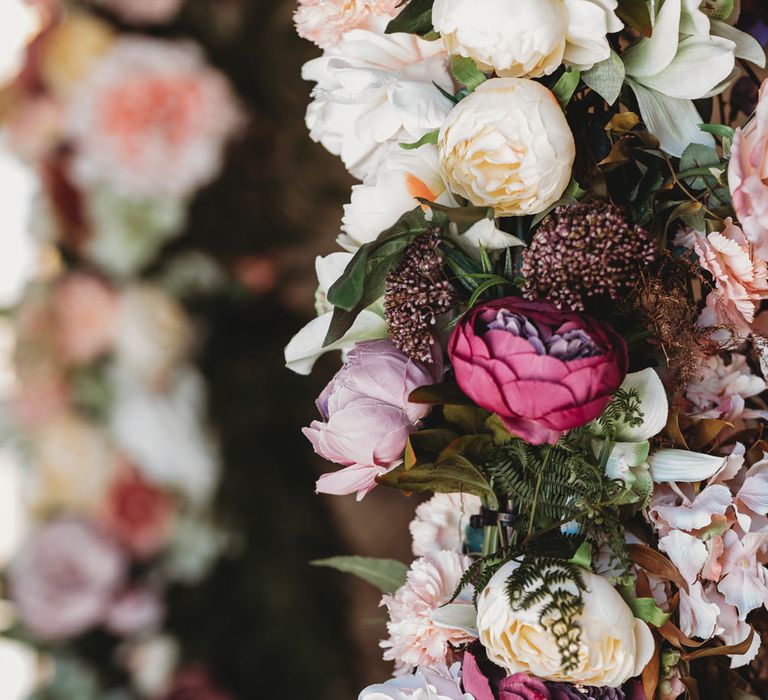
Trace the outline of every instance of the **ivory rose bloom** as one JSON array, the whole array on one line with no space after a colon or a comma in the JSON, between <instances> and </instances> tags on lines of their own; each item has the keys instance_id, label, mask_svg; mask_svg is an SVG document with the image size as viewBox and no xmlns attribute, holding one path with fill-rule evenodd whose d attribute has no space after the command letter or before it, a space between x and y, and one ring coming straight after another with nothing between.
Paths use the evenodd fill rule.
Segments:
<instances>
[{"instance_id":1,"label":"ivory rose bloom","mask_svg":"<svg viewBox=\"0 0 768 700\"><path fill-rule=\"evenodd\" d=\"M587 70L610 56L610 48L606 34L620 31L624 26L615 13L617 0L485 0L435 0L432 17L434 25L451 53L474 59L482 70L488 71L495 70L500 76L534 78L552 74L562 63L582 70Z\"/></svg>"},{"instance_id":2,"label":"ivory rose bloom","mask_svg":"<svg viewBox=\"0 0 768 700\"><path fill-rule=\"evenodd\" d=\"M408 436L418 428L431 409L428 405L411 403L407 397L418 387L434 383L439 378L427 366L404 355L387 339L357 344L350 354L348 360L319 396L317 404L323 420L314 422L303 431L319 455L346 468L321 476L317 483L317 492L341 495L357 492L360 499L376 486L375 479L401 463Z\"/></svg>"},{"instance_id":3,"label":"ivory rose bloom","mask_svg":"<svg viewBox=\"0 0 768 700\"><path fill-rule=\"evenodd\" d=\"M294 17L298 35L324 48L338 44L346 32L356 28L369 29L373 18L382 18L385 22L394 16L400 0L300 0Z\"/></svg>"},{"instance_id":4,"label":"ivory rose bloom","mask_svg":"<svg viewBox=\"0 0 768 700\"><path fill-rule=\"evenodd\" d=\"M653 635L647 625L635 617L620 595L606 579L586 570L582 571L587 589L583 592L584 608L578 620L581 627L578 662L575 668L567 672L562 669L561 655L553 635L538 622L544 601L525 610L515 610L510 607L505 582L519 564L513 560L499 569L479 596L477 623L480 639L490 660L504 669L508 674L527 673L544 680L570 682L601 687L618 687L628 680L640 674L651 658L655 647Z\"/></svg>"},{"instance_id":5,"label":"ivory rose bloom","mask_svg":"<svg viewBox=\"0 0 768 700\"><path fill-rule=\"evenodd\" d=\"M452 191L476 205L493 207L498 216L539 214L559 199L568 186L575 157L575 143L570 128L554 95L544 86L534 81L515 78L489 79L462 101L450 112L439 133L438 143L442 165Z\"/></svg>"},{"instance_id":6,"label":"ivory rose bloom","mask_svg":"<svg viewBox=\"0 0 768 700\"><path fill-rule=\"evenodd\" d=\"M350 173L362 181L373 174L381 164L390 144L401 142L415 142L427 133L440 127L453 104L437 89L436 84L451 94L454 90L453 79L448 67L448 55L441 42L424 40L414 35L401 33L387 35L356 28L348 33L338 45L328 48L322 56L305 64L302 73L304 79L318 83L312 92L313 100L307 109L306 120L312 140L321 143L330 153L340 156Z\"/></svg>"},{"instance_id":7,"label":"ivory rose bloom","mask_svg":"<svg viewBox=\"0 0 768 700\"><path fill-rule=\"evenodd\" d=\"M744 128L737 129L732 146L732 155L728 172L728 178L735 209L746 236L755 247L755 254L764 259L768 259L768 82L764 82L760 92L760 98L755 116Z\"/></svg>"}]
</instances>

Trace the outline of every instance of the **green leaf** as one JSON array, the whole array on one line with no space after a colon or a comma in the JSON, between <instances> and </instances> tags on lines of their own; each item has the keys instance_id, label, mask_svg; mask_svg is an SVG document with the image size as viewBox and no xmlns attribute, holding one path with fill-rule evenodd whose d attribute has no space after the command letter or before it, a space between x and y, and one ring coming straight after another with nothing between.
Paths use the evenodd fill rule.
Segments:
<instances>
[{"instance_id":1,"label":"green leaf","mask_svg":"<svg viewBox=\"0 0 768 700\"><path fill-rule=\"evenodd\" d=\"M432 8L434 0L410 0L403 10L392 20L388 24L385 31L388 34L402 32L416 34L423 36L427 35L433 32L432 18Z\"/></svg>"},{"instance_id":2,"label":"green leaf","mask_svg":"<svg viewBox=\"0 0 768 700\"><path fill-rule=\"evenodd\" d=\"M646 0L620 0L616 13L625 24L641 32L647 36L651 36L653 23L651 19L649 6Z\"/></svg>"},{"instance_id":3,"label":"green leaf","mask_svg":"<svg viewBox=\"0 0 768 700\"><path fill-rule=\"evenodd\" d=\"M631 596L627 600L628 605L632 610L634 616L657 627L661 627L668 622L671 616L660 609L653 598L639 598Z\"/></svg>"},{"instance_id":4,"label":"green leaf","mask_svg":"<svg viewBox=\"0 0 768 700\"><path fill-rule=\"evenodd\" d=\"M680 164L680 168L681 172L696 169L705 169L717 166L720 166L721 161L719 156L715 149L705 145L696 143L692 143L686 149L681 157ZM698 189L702 189L705 185L705 180L701 177L696 176L690 183L691 187ZM716 177L713 173L712 177L716 179Z\"/></svg>"},{"instance_id":5,"label":"green leaf","mask_svg":"<svg viewBox=\"0 0 768 700\"><path fill-rule=\"evenodd\" d=\"M619 97L626 76L624 65L617 53L612 50L609 58L597 64L591 69L580 75L586 85L603 97L609 105L613 105Z\"/></svg>"},{"instance_id":6,"label":"green leaf","mask_svg":"<svg viewBox=\"0 0 768 700\"><path fill-rule=\"evenodd\" d=\"M416 389L409 395L409 401L414 403L423 404L432 404L439 405L446 404L475 406L475 404L461 391L457 384L445 383L440 383L438 384L423 386Z\"/></svg>"},{"instance_id":7,"label":"green leaf","mask_svg":"<svg viewBox=\"0 0 768 700\"><path fill-rule=\"evenodd\" d=\"M439 131L438 129L428 132L417 141L410 143L399 143L400 147L405 150L414 150L426 144L438 144L438 139Z\"/></svg>"},{"instance_id":8,"label":"green leaf","mask_svg":"<svg viewBox=\"0 0 768 700\"><path fill-rule=\"evenodd\" d=\"M574 564L590 571L592 570L592 565L593 547L589 541L584 541L580 546L574 555L569 561Z\"/></svg>"},{"instance_id":9,"label":"green leaf","mask_svg":"<svg viewBox=\"0 0 768 700\"><path fill-rule=\"evenodd\" d=\"M559 79L552 90L556 97L562 109L565 110L579 84L581 73L577 70L571 69L565 71Z\"/></svg>"},{"instance_id":10,"label":"green leaf","mask_svg":"<svg viewBox=\"0 0 768 700\"><path fill-rule=\"evenodd\" d=\"M460 405L446 405L443 412L444 419L450 424L469 434L478 434L487 432L485 425L489 416L489 412L476 406Z\"/></svg>"},{"instance_id":11,"label":"green leaf","mask_svg":"<svg viewBox=\"0 0 768 700\"><path fill-rule=\"evenodd\" d=\"M377 482L383 485L410 492L457 493L469 493L487 499L494 509L498 507L498 501L489 483L477 467L467 458L459 454L452 454L433 464L421 464L406 470L403 465L377 478Z\"/></svg>"},{"instance_id":12,"label":"green leaf","mask_svg":"<svg viewBox=\"0 0 768 700\"><path fill-rule=\"evenodd\" d=\"M726 20L730 17L734 10L735 5L734 0L701 0L700 9L712 19L721 20Z\"/></svg>"},{"instance_id":13,"label":"green leaf","mask_svg":"<svg viewBox=\"0 0 768 700\"><path fill-rule=\"evenodd\" d=\"M457 81L466 86L470 92L474 90L486 80L486 76L477 66L473 59L466 57L455 55L451 57L451 69L453 74Z\"/></svg>"},{"instance_id":14,"label":"green leaf","mask_svg":"<svg viewBox=\"0 0 768 700\"><path fill-rule=\"evenodd\" d=\"M734 128L723 124L700 124L699 129L704 132L709 133L724 139L733 140L735 133Z\"/></svg>"},{"instance_id":15,"label":"green leaf","mask_svg":"<svg viewBox=\"0 0 768 700\"><path fill-rule=\"evenodd\" d=\"M384 593L393 593L405 583L408 567L401 562L391 559L381 559L356 556L338 556L330 558L311 561L310 565L331 568L346 573L352 574L375 586Z\"/></svg>"}]
</instances>

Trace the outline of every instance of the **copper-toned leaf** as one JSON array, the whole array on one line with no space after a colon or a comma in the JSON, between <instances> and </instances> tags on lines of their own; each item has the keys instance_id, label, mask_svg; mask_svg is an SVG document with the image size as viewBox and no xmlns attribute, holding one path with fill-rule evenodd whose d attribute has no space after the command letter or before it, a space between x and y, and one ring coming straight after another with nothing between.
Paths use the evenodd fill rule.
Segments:
<instances>
[{"instance_id":1,"label":"copper-toned leaf","mask_svg":"<svg viewBox=\"0 0 768 700\"><path fill-rule=\"evenodd\" d=\"M635 563L649 572L675 583L680 588L688 592L688 585L683 576L670 560L659 552L646 545L640 544L629 544L628 549L630 556Z\"/></svg>"},{"instance_id":2,"label":"copper-toned leaf","mask_svg":"<svg viewBox=\"0 0 768 700\"><path fill-rule=\"evenodd\" d=\"M691 449L695 451L701 451L707 446L716 441L717 437L727 428L734 428L733 424L719 419L704 418L695 422L692 428L689 432L689 438L687 441Z\"/></svg>"},{"instance_id":3,"label":"copper-toned leaf","mask_svg":"<svg viewBox=\"0 0 768 700\"><path fill-rule=\"evenodd\" d=\"M653 655L651 659L644 669L641 678L646 699L652 700L655 696L656 691L659 681L661 667L660 656L660 647L658 639L655 636L655 647Z\"/></svg>"},{"instance_id":4,"label":"copper-toned leaf","mask_svg":"<svg viewBox=\"0 0 768 700\"><path fill-rule=\"evenodd\" d=\"M672 645L679 649L691 648L696 649L704 644L709 640L701 641L692 639L686 635L676 626L672 622L668 622L663 626L658 629L659 633Z\"/></svg>"},{"instance_id":5,"label":"copper-toned leaf","mask_svg":"<svg viewBox=\"0 0 768 700\"><path fill-rule=\"evenodd\" d=\"M614 115L605 127L606 131L613 133L622 134L622 135L632 131L640 122L640 118L635 112L625 112Z\"/></svg>"},{"instance_id":6,"label":"copper-toned leaf","mask_svg":"<svg viewBox=\"0 0 768 700\"><path fill-rule=\"evenodd\" d=\"M688 693L688 700L700 700L700 695L698 689L698 684L695 678L689 676L681 678L682 685L684 685Z\"/></svg>"},{"instance_id":7,"label":"copper-toned leaf","mask_svg":"<svg viewBox=\"0 0 768 700\"><path fill-rule=\"evenodd\" d=\"M681 655L684 660L689 661L701 658L724 655L741 655L746 653L751 646L755 633L754 628L751 628L750 633L747 638L738 644L719 646L712 646L698 649L695 651Z\"/></svg>"},{"instance_id":8,"label":"copper-toned leaf","mask_svg":"<svg viewBox=\"0 0 768 700\"><path fill-rule=\"evenodd\" d=\"M672 441L674 447L681 449L689 449L688 445L681 429L680 423L681 417L678 408L672 408L669 412L667 424L663 432L663 435Z\"/></svg>"}]
</instances>

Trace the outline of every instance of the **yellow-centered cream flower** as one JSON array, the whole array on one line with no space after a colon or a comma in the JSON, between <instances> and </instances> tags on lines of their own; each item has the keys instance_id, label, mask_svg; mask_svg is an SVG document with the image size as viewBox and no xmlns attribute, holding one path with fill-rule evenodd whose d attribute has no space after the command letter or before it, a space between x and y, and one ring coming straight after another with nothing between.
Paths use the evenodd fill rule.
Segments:
<instances>
[{"instance_id":1,"label":"yellow-centered cream flower","mask_svg":"<svg viewBox=\"0 0 768 700\"><path fill-rule=\"evenodd\" d=\"M575 143L567 121L554 95L544 86L534 81L515 78L489 79L462 101L451 111L439 133L439 148L442 166L452 191L476 205L493 207L498 216L526 215L540 213L560 199L570 180L575 154Z\"/></svg>"},{"instance_id":2,"label":"yellow-centered cream flower","mask_svg":"<svg viewBox=\"0 0 768 700\"><path fill-rule=\"evenodd\" d=\"M505 669L508 674L527 673L542 679L602 687L618 687L631 678L640 674L651 658L655 645L652 633L646 624L635 617L620 595L605 578L584 570L583 575L587 590L583 592L584 607L578 618L580 631L577 666L566 672L563 668L561 652L551 631L540 624L539 619L546 600L524 610L513 610L507 597L506 581L519 564L513 561L506 564L498 570L479 597L477 623L480 639L491 661ZM574 584L567 583L562 588L576 592Z\"/></svg>"}]
</instances>

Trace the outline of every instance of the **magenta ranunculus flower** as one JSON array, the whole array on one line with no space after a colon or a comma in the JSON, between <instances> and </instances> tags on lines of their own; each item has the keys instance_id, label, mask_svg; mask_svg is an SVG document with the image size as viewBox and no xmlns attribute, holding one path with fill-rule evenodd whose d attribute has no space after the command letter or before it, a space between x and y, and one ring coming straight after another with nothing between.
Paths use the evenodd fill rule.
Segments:
<instances>
[{"instance_id":1,"label":"magenta ranunculus flower","mask_svg":"<svg viewBox=\"0 0 768 700\"><path fill-rule=\"evenodd\" d=\"M583 425L599 416L628 371L628 354L625 342L611 327L582 314L559 310L551 303L528 301L515 297L507 297L472 309L452 333L448 350L459 386L478 405L499 415L512 433L534 444L555 443L563 432Z\"/></svg>"},{"instance_id":2,"label":"magenta ranunculus flower","mask_svg":"<svg viewBox=\"0 0 768 700\"><path fill-rule=\"evenodd\" d=\"M429 412L431 406L409 402L408 397L415 388L439 381L442 370L441 363L435 362L431 368L406 356L387 339L356 344L347 361L316 400L323 421L315 421L303 431L319 455L346 468L335 472L322 475L317 483L317 492L339 495L357 493L359 500L376 486L375 479L401 463L408 436L419 427L421 421Z\"/></svg>"}]
</instances>

